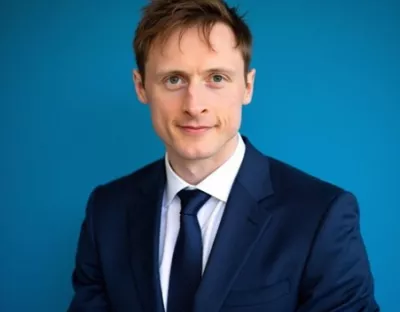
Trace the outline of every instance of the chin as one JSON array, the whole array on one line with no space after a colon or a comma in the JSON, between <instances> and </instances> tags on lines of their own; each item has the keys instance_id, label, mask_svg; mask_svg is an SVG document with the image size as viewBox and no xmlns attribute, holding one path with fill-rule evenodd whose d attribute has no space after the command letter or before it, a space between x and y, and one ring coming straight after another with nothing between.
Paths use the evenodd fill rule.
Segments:
<instances>
[{"instance_id":1,"label":"chin","mask_svg":"<svg viewBox=\"0 0 400 312\"><path fill-rule=\"evenodd\" d=\"M213 153L204 151L200 152L186 152L179 153L182 158L186 160L193 161L207 159L211 157L212 157Z\"/></svg>"},{"instance_id":2,"label":"chin","mask_svg":"<svg viewBox=\"0 0 400 312\"><path fill-rule=\"evenodd\" d=\"M186 145L186 147L181 146L176 149L176 153L183 159L190 160L199 160L206 159L212 157L215 153L215 151L214 151L208 147L202 146L193 146L188 148Z\"/></svg>"}]
</instances>

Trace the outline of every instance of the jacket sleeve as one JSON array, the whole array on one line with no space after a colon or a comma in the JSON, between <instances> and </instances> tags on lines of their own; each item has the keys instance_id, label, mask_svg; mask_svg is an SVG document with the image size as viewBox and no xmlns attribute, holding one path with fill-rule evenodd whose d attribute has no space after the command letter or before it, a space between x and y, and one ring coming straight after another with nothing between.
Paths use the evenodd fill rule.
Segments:
<instances>
[{"instance_id":1,"label":"jacket sleeve","mask_svg":"<svg viewBox=\"0 0 400 312\"><path fill-rule=\"evenodd\" d=\"M105 289L104 280L94 237L93 214L95 209L96 201L95 197L97 188L90 195L87 204L85 217L82 223L78 243L75 260L75 265L72 276L72 284L74 292L73 297L68 308L67 312L106 312L111 311L108 301L107 294Z\"/></svg>"},{"instance_id":2,"label":"jacket sleeve","mask_svg":"<svg viewBox=\"0 0 400 312\"><path fill-rule=\"evenodd\" d=\"M296 312L378 312L380 309L374 297L374 283L367 254L360 231L359 210L357 199L350 193L344 192L332 202L323 219L316 234L303 275L299 295L300 303Z\"/></svg>"}]
</instances>

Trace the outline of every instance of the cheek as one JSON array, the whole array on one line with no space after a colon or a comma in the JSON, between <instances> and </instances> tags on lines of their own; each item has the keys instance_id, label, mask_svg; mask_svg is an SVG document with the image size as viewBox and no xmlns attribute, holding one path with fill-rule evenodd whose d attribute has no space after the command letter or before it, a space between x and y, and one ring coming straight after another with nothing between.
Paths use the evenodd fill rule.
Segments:
<instances>
[{"instance_id":1,"label":"cheek","mask_svg":"<svg viewBox=\"0 0 400 312\"><path fill-rule=\"evenodd\" d=\"M243 103L245 91L244 85L236 83L232 83L223 88L215 90L220 102L221 101L226 102L228 106L233 107L237 106L241 106Z\"/></svg>"},{"instance_id":2,"label":"cheek","mask_svg":"<svg viewBox=\"0 0 400 312\"><path fill-rule=\"evenodd\" d=\"M178 92L172 93L174 92L161 92L154 89L151 94L149 98L150 108L153 121L157 127L164 126L165 128L165 124L169 123L175 118L180 105L181 97Z\"/></svg>"},{"instance_id":3,"label":"cheek","mask_svg":"<svg viewBox=\"0 0 400 312\"><path fill-rule=\"evenodd\" d=\"M237 107L237 105L233 106L231 106L223 111L224 112L220 112L221 119L224 126L228 128L232 128L236 129L241 119L241 109Z\"/></svg>"},{"instance_id":4,"label":"cheek","mask_svg":"<svg viewBox=\"0 0 400 312\"><path fill-rule=\"evenodd\" d=\"M223 127L232 128L237 128L238 122L239 124L242 116L243 94L240 90L231 88L230 90L226 89L222 90L224 92L220 92L218 98L215 102L216 114L218 116Z\"/></svg>"},{"instance_id":5,"label":"cheek","mask_svg":"<svg viewBox=\"0 0 400 312\"><path fill-rule=\"evenodd\" d=\"M167 110L175 108L181 103L183 96L183 90L171 91L169 91L162 87L157 85L151 89L151 91L149 95L150 101L148 102L154 103L157 108L161 110Z\"/></svg>"},{"instance_id":6,"label":"cheek","mask_svg":"<svg viewBox=\"0 0 400 312\"><path fill-rule=\"evenodd\" d=\"M216 113L217 119L220 126L220 130L221 130L228 133L235 132L239 129L241 121L241 107L236 103L228 103L230 104L223 106L225 107L220 107Z\"/></svg>"}]
</instances>

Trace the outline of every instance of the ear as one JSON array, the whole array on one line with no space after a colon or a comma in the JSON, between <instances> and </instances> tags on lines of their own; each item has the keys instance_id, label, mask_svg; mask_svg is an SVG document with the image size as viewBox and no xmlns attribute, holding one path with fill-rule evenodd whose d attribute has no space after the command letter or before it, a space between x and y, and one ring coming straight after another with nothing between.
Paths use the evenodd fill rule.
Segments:
<instances>
[{"instance_id":1,"label":"ear","mask_svg":"<svg viewBox=\"0 0 400 312\"><path fill-rule=\"evenodd\" d=\"M133 81L135 86L135 90L137 95L138 100L142 103L145 104L148 102L144 86L144 82L138 70L133 70Z\"/></svg>"},{"instance_id":2,"label":"ear","mask_svg":"<svg viewBox=\"0 0 400 312\"><path fill-rule=\"evenodd\" d=\"M243 104L246 105L250 103L252 99L254 87L255 77L256 71L254 68L247 73L247 78L246 87L244 95Z\"/></svg>"}]
</instances>

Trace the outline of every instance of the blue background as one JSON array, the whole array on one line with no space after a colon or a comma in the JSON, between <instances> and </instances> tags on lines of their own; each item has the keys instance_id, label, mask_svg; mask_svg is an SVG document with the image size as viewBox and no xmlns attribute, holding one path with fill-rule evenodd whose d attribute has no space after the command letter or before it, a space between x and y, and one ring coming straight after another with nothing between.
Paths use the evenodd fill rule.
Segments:
<instances>
[{"instance_id":1,"label":"blue background","mask_svg":"<svg viewBox=\"0 0 400 312\"><path fill-rule=\"evenodd\" d=\"M0 17L1 47L0 140L1 144L0 163L0 243L0 311L65 311L72 294L70 278L73 267L76 244L88 194L94 186L128 173L161 156L163 152L163 146L152 130L147 107L137 102L131 79L131 70L135 66L131 42L143 1L15 1L1 2ZM253 103L245 108L242 132L262 151L354 192L360 201L362 228L376 282L376 296L384 311L397 311L400 280L399 180L400 172L400 3L396 1L353 0L349 1L277 0L273 1L241 0L242 11L248 11L247 19L254 33L255 45L253 66L258 69Z\"/></svg>"}]
</instances>

